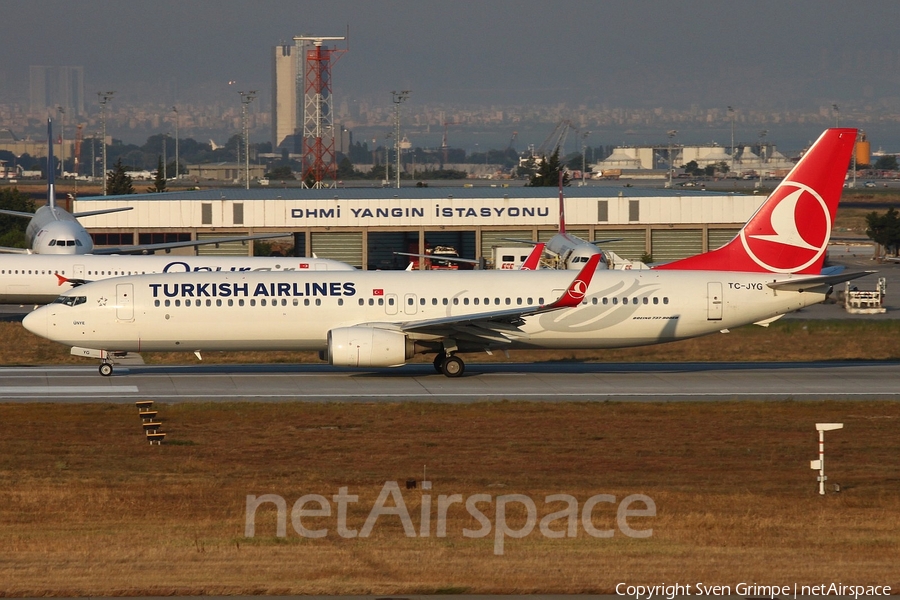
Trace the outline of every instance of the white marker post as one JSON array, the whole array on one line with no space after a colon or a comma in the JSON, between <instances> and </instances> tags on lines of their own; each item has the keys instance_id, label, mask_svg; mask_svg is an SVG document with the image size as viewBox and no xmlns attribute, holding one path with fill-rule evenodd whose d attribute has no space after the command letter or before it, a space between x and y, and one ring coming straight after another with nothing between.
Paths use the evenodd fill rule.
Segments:
<instances>
[{"instance_id":1,"label":"white marker post","mask_svg":"<svg viewBox=\"0 0 900 600\"><path fill-rule=\"evenodd\" d=\"M825 495L825 482L827 479L824 472L825 461L824 460L824 432L843 428L843 423L817 423L816 428L819 434L819 460L810 461L810 469L819 470L819 475L817 479L819 482L819 495Z\"/></svg>"}]
</instances>

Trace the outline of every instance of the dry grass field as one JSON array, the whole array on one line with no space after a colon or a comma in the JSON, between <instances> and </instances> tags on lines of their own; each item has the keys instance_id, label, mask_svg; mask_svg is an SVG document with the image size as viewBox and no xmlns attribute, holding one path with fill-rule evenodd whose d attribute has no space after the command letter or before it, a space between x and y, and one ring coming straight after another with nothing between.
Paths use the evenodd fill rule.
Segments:
<instances>
[{"instance_id":1,"label":"dry grass field","mask_svg":"<svg viewBox=\"0 0 900 600\"><path fill-rule=\"evenodd\" d=\"M145 443L135 407L122 405L0 405L0 579L3 595L71 596L200 594L611 593L617 583L817 584L835 582L900 586L896 560L900 539L900 474L898 470L900 403L789 402L712 404L578 404L498 403L467 405L355 404L183 404L158 407L170 440L160 447ZM656 503L656 516L631 517L631 527L652 530L650 538L589 537L579 521L576 538L548 539L536 529L523 539L506 539L502 556L494 553L494 534L473 540L461 534L480 525L458 503L447 512L447 537L436 537L434 522L438 494L488 494L495 502L480 506L493 524L497 496L523 493L535 500L539 518L564 506L543 503L548 494L571 494L581 503L594 494L612 494L618 502L630 494L646 494ZM255 538L244 537L246 495L278 494L286 499L288 512L301 495L314 493L330 499L344 486L360 500L348 508L348 527L360 530L385 481L398 481L414 527L419 528L423 490L405 490L407 478L420 479L424 465L433 487L431 537L406 537L397 516L381 516L370 537L342 538L335 532L336 516L303 519L305 527L329 529L324 539L301 538L287 518L287 536L278 538L272 505L258 509ZM827 435L828 481L840 483L843 491L819 497L809 460L816 457L816 421L844 421L845 430ZM592 515L595 528L615 528L615 504L598 504ZM523 527L524 514L510 507L509 527ZM553 530L565 530L565 521L554 521Z\"/></svg>"}]
</instances>

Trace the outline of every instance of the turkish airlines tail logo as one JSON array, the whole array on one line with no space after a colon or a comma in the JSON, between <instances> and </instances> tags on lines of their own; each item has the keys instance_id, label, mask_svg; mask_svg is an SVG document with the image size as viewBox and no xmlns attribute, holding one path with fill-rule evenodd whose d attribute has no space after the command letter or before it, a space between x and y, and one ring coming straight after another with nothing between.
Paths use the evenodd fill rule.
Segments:
<instances>
[{"instance_id":1,"label":"turkish airlines tail logo","mask_svg":"<svg viewBox=\"0 0 900 600\"><path fill-rule=\"evenodd\" d=\"M821 270L844 180L857 135L857 129L828 129L821 136L745 225L735 239L719 249L657 267L668 270L700 270L818 274Z\"/></svg>"}]
</instances>

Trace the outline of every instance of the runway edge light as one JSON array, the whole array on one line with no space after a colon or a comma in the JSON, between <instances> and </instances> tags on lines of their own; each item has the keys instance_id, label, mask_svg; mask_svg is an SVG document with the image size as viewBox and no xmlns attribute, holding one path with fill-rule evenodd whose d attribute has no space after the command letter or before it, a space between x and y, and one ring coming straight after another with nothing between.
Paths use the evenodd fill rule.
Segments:
<instances>
[{"instance_id":1,"label":"runway edge light","mask_svg":"<svg viewBox=\"0 0 900 600\"><path fill-rule=\"evenodd\" d=\"M824 473L825 460L824 459L824 432L841 429L843 428L843 423L817 423L816 428L819 434L819 459L810 461L810 468L814 470L819 470L819 474L817 478L819 485L819 495L825 495L825 482L827 478Z\"/></svg>"}]
</instances>

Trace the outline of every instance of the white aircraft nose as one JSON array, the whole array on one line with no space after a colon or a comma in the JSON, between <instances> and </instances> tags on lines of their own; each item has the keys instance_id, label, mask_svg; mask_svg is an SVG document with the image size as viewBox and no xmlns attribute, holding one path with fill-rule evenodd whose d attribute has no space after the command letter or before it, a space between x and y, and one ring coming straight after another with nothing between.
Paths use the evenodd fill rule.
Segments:
<instances>
[{"instance_id":1,"label":"white aircraft nose","mask_svg":"<svg viewBox=\"0 0 900 600\"><path fill-rule=\"evenodd\" d=\"M22 322L23 326L30 332L41 337L48 338L48 321L46 311L40 308L25 316Z\"/></svg>"}]
</instances>

